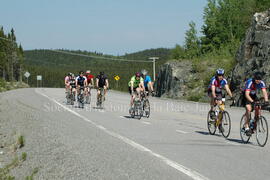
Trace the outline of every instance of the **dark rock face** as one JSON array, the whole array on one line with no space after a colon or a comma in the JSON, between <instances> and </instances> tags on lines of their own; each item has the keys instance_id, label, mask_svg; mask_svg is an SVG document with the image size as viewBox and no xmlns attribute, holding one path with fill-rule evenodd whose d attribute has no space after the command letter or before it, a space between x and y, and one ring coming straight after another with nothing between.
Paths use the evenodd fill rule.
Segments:
<instances>
[{"instance_id":1,"label":"dark rock face","mask_svg":"<svg viewBox=\"0 0 270 180\"><path fill-rule=\"evenodd\" d=\"M161 67L161 68L158 75L156 84L155 84L157 92L157 96L159 97L163 96L164 97L176 98L180 98L186 95L185 93L187 88L186 84L192 80L193 78L191 71L192 71L192 63L187 61L177 62L179 61L171 61L166 63Z\"/></svg>"},{"instance_id":2,"label":"dark rock face","mask_svg":"<svg viewBox=\"0 0 270 180\"><path fill-rule=\"evenodd\" d=\"M259 71L263 73L264 75L263 79L268 87L270 83L270 8L268 11L261 13L256 13L253 18L251 27L247 30L246 36L240 47L236 56L237 64L233 70L231 76L231 87L236 95L237 105L242 106L242 99L241 92L240 88L244 86L244 83L246 79L252 78L254 72Z\"/></svg>"}]
</instances>

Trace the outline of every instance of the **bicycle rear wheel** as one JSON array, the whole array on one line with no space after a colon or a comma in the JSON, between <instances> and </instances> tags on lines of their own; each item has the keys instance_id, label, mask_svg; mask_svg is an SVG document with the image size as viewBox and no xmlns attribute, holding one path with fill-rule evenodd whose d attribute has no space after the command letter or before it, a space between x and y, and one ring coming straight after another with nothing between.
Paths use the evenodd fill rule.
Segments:
<instances>
[{"instance_id":1,"label":"bicycle rear wheel","mask_svg":"<svg viewBox=\"0 0 270 180\"><path fill-rule=\"evenodd\" d=\"M268 139L268 125L265 117L261 116L260 117L256 124L256 136L257 142L261 147L265 146L266 143Z\"/></svg>"},{"instance_id":2,"label":"bicycle rear wheel","mask_svg":"<svg viewBox=\"0 0 270 180\"><path fill-rule=\"evenodd\" d=\"M221 125L222 129L221 131L222 135L226 138L228 138L229 134L230 136L231 125L231 121L229 113L226 111L224 111L222 115L222 121Z\"/></svg>"},{"instance_id":3,"label":"bicycle rear wheel","mask_svg":"<svg viewBox=\"0 0 270 180\"><path fill-rule=\"evenodd\" d=\"M207 121L207 126L210 134L213 135L215 134L216 130L216 121L212 119L211 120L210 113L211 111L208 112Z\"/></svg>"},{"instance_id":4,"label":"bicycle rear wheel","mask_svg":"<svg viewBox=\"0 0 270 180\"><path fill-rule=\"evenodd\" d=\"M241 119L240 124L240 136L242 140L244 143L248 143L250 139L251 136L247 136L245 130L245 121L246 115L244 114Z\"/></svg>"}]
</instances>

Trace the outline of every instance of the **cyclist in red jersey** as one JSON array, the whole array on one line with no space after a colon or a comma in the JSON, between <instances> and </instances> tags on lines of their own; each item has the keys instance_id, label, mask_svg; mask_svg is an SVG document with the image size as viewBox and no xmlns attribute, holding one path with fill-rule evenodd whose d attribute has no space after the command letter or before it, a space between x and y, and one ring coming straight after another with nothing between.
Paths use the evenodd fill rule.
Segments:
<instances>
[{"instance_id":1,"label":"cyclist in red jersey","mask_svg":"<svg viewBox=\"0 0 270 180\"><path fill-rule=\"evenodd\" d=\"M87 85L87 90L91 96L91 88L95 87L94 86L94 75L92 75L90 70L88 70L86 71Z\"/></svg>"}]
</instances>

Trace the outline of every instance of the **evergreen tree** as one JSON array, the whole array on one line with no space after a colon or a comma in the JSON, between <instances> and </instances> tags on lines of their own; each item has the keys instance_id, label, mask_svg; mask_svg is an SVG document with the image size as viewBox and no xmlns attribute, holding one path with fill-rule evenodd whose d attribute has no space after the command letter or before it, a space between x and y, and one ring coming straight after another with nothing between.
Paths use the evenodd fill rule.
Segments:
<instances>
[{"instance_id":1,"label":"evergreen tree","mask_svg":"<svg viewBox=\"0 0 270 180\"><path fill-rule=\"evenodd\" d=\"M186 53L187 58L193 58L199 56L200 49L200 45L199 38L197 36L196 26L194 22L190 22L189 25L190 29L186 32L185 37L185 46L184 46Z\"/></svg>"}]
</instances>

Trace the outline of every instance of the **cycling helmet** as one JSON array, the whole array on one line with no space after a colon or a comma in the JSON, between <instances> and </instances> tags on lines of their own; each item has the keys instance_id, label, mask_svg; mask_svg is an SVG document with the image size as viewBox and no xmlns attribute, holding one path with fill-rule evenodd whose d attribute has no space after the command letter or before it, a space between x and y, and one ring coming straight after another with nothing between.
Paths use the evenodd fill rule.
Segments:
<instances>
[{"instance_id":1,"label":"cycling helmet","mask_svg":"<svg viewBox=\"0 0 270 180\"><path fill-rule=\"evenodd\" d=\"M84 71L80 71L79 74L79 75L84 74Z\"/></svg>"},{"instance_id":2,"label":"cycling helmet","mask_svg":"<svg viewBox=\"0 0 270 180\"><path fill-rule=\"evenodd\" d=\"M135 75L135 77L140 77L142 75L138 72L136 72Z\"/></svg>"},{"instance_id":3,"label":"cycling helmet","mask_svg":"<svg viewBox=\"0 0 270 180\"><path fill-rule=\"evenodd\" d=\"M144 69L142 71L141 69L141 74L145 76L145 74L146 76L148 72Z\"/></svg>"},{"instance_id":4,"label":"cycling helmet","mask_svg":"<svg viewBox=\"0 0 270 180\"><path fill-rule=\"evenodd\" d=\"M104 73L102 70L100 73L101 76L105 74Z\"/></svg>"},{"instance_id":5,"label":"cycling helmet","mask_svg":"<svg viewBox=\"0 0 270 180\"><path fill-rule=\"evenodd\" d=\"M71 76L72 76L72 73L70 72L66 75Z\"/></svg>"},{"instance_id":6,"label":"cycling helmet","mask_svg":"<svg viewBox=\"0 0 270 180\"><path fill-rule=\"evenodd\" d=\"M88 70L86 72L87 74L91 74L89 73L92 71Z\"/></svg>"},{"instance_id":7,"label":"cycling helmet","mask_svg":"<svg viewBox=\"0 0 270 180\"><path fill-rule=\"evenodd\" d=\"M255 72L254 75L254 79L257 80L262 80L262 73L260 72Z\"/></svg>"},{"instance_id":8,"label":"cycling helmet","mask_svg":"<svg viewBox=\"0 0 270 180\"><path fill-rule=\"evenodd\" d=\"M223 76L225 72L224 69L220 69L222 68L216 70L216 74L217 76L222 75Z\"/></svg>"}]
</instances>

